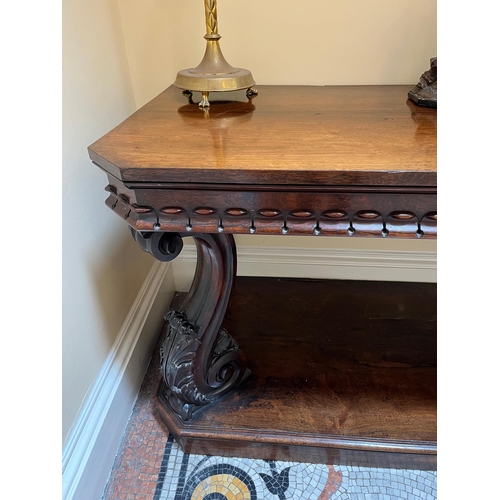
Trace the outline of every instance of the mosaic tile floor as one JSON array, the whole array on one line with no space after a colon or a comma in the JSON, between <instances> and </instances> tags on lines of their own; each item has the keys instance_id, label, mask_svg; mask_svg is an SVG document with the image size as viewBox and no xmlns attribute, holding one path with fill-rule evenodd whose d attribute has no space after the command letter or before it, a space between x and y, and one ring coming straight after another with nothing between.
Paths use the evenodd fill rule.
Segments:
<instances>
[{"instance_id":1,"label":"mosaic tile floor","mask_svg":"<svg viewBox=\"0 0 500 500\"><path fill-rule=\"evenodd\" d=\"M293 500L386 500L390 499L421 500L436 500L436 472L411 470L382 469L231 458L184 454L169 435L156 410L154 398L159 382L159 355L157 347L138 397L107 485L101 500Z\"/></svg>"}]
</instances>

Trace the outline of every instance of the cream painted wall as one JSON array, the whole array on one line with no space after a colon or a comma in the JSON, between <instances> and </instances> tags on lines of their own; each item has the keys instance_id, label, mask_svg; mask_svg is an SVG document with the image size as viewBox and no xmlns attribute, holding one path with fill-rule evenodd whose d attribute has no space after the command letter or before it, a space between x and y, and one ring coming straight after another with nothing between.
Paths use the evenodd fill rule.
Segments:
<instances>
[{"instance_id":1,"label":"cream painted wall","mask_svg":"<svg viewBox=\"0 0 500 500\"><path fill-rule=\"evenodd\" d=\"M309 84L313 85L368 84L413 84L428 67L430 58L437 55L436 0L423 0L417 4L412 0L316 0L305 2L294 0L218 0L219 30L222 36L221 45L226 58L231 65L251 69L257 84ZM154 97L172 83L178 70L195 66L200 62L204 51L204 9L202 0L119 0L133 87L138 107Z\"/></svg>"},{"instance_id":2,"label":"cream painted wall","mask_svg":"<svg viewBox=\"0 0 500 500\"><path fill-rule=\"evenodd\" d=\"M106 177L88 158L87 146L118 124L136 109L126 54L117 0L64 0L63 7L63 281L63 305L62 430L64 443L88 392L104 363L122 325L153 262L153 258L142 252L133 241L126 228L104 204Z\"/></svg>"},{"instance_id":3,"label":"cream painted wall","mask_svg":"<svg viewBox=\"0 0 500 500\"><path fill-rule=\"evenodd\" d=\"M429 68L429 59L437 55L437 23L436 0L423 0L417 4L412 0L320 0L304 2L296 0L218 0L219 29L223 53L230 64L251 70L257 84L363 85L376 84L415 84L423 72ZM178 70L195 66L200 62L204 52L204 9L202 0L119 0L122 17L125 41L136 102L140 107L173 83ZM349 248L393 250L436 251L435 241L353 238L261 237L248 235L235 238L239 244L302 246L320 248Z\"/></svg>"}]
</instances>

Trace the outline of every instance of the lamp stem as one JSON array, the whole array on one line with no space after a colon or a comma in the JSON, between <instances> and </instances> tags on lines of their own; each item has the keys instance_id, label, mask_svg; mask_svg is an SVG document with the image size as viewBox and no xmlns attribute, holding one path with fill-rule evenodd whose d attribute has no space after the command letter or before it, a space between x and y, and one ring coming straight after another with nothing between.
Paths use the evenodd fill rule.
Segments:
<instances>
[{"instance_id":1,"label":"lamp stem","mask_svg":"<svg viewBox=\"0 0 500 500\"><path fill-rule=\"evenodd\" d=\"M207 35L218 34L217 8L217 0L204 0L205 8L205 14Z\"/></svg>"}]
</instances>

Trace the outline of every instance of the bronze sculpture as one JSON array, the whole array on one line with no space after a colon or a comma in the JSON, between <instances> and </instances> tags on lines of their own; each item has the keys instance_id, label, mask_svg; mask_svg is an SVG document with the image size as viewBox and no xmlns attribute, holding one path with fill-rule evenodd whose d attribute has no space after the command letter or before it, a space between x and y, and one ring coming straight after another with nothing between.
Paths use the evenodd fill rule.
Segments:
<instances>
[{"instance_id":1,"label":"bronze sculpture","mask_svg":"<svg viewBox=\"0 0 500 500\"><path fill-rule=\"evenodd\" d=\"M430 69L423 73L417 85L408 93L408 97L417 104L426 107L437 108L437 57L435 57L430 59Z\"/></svg>"}]
</instances>

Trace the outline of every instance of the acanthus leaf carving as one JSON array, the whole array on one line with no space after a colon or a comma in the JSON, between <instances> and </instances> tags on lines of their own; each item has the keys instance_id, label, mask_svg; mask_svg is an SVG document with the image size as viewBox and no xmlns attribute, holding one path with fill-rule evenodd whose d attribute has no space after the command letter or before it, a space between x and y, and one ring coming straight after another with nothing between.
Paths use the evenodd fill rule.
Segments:
<instances>
[{"instance_id":1,"label":"acanthus leaf carving","mask_svg":"<svg viewBox=\"0 0 500 500\"><path fill-rule=\"evenodd\" d=\"M241 354L238 344L223 327L220 331L215 342L212 356L206 374L206 381L211 388L216 390L210 394L204 394L197 385L194 373L195 371L197 353L202 346L198 328L190 323L182 312L171 310L164 316L168 324L166 338L160 350L160 370L166 385L166 394L164 395L172 408L183 420L189 420L196 410L211 402L219 396L216 389L231 381L241 369Z\"/></svg>"},{"instance_id":2,"label":"acanthus leaf carving","mask_svg":"<svg viewBox=\"0 0 500 500\"><path fill-rule=\"evenodd\" d=\"M160 370L169 390L175 398L169 398L169 403L182 419L187 420L191 417L195 406L207 404L210 400L200 393L194 379L194 362L197 351L201 344L197 328L186 320L185 315L177 311L169 311L165 316L168 326L166 338L160 350Z\"/></svg>"}]
</instances>

